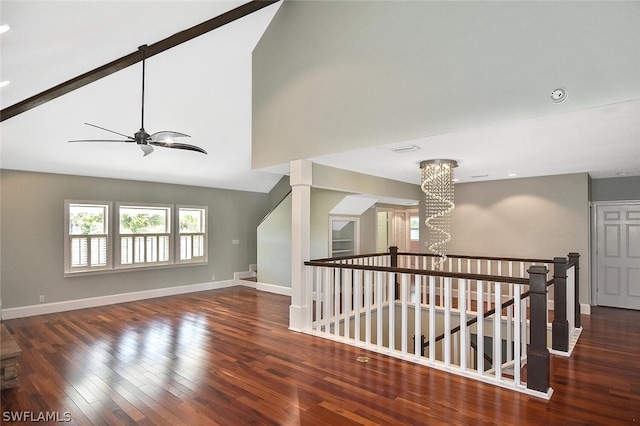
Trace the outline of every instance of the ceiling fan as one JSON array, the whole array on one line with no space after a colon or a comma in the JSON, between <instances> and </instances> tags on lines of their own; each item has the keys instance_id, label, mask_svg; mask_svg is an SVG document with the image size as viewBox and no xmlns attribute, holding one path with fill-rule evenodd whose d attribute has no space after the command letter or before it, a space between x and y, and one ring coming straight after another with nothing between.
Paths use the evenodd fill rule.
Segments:
<instances>
[{"instance_id":1,"label":"ceiling fan","mask_svg":"<svg viewBox=\"0 0 640 426\"><path fill-rule=\"evenodd\" d=\"M204 154L208 154L205 150L197 146L183 143L174 142L174 138L183 137L190 137L190 136L179 132L171 131L162 131L151 134L147 133L144 127L144 104L145 82L145 64L147 45L142 45L137 49L143 53L142 66L142 96L141 119L141 126L139 131L135 132L133 137L89 123L84 124L94 127L125 137L125 140L111 140L107 139L87 140L72 140L68 142L115 142L134 143L138 144L144 153L143 156L151 154L154 150L153 146L186 150L199 152Z\"/></svg>"}]
</instances>

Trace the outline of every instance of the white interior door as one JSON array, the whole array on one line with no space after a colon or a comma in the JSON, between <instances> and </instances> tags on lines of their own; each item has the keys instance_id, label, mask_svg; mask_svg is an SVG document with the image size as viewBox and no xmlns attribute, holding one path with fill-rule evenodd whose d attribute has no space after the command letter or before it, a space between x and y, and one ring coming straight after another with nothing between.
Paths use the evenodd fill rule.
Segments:
<instances>
[{"instance_id":1,"label":"white interior door","mask_svg":"<svg viewBox=\"0 0 640 426\"><path fill-rule=\"evenodd\" d=\"M392 226L393 220L393 209L383 208L377 208L376 211L377 218L376 235L376 253L386 253L390 246L394 245L393 230Z\"/></svg>"},{"instance_id":2,"label":"white interior door","mask_svg":"<svg viewBox=\"0 0 640 426\"><path fill-rule=\"evenodd\" d=\"M640 203L631 203L630 204L596 205L596 231L597 245L596 256L597 278L597 304L600 305L640 310Z\"/></svg>"},{"instance_id":3,"label":"white interior door","mask_svg":"<svg viewBox=\"0 0 640 426\"><path fill-rule=\"evenodd\" d=\"M409 239L408 224L408 213L403 210L396 210L395 213L394 224L395 232L395 244L400 252L408 252L409 250L407 243Z\"/></svg>"}]
</instances>

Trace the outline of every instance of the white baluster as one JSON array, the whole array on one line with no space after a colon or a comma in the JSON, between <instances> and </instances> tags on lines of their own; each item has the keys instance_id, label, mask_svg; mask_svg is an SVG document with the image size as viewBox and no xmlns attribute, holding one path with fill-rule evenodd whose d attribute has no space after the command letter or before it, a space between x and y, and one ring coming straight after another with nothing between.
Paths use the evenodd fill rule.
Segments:
<instances>
[{"instance_id":1,"label":"white baluster","mask_svg":"<svg viewBox=\"0 0 640 426\"><path fill-rule=\"evenodd\" d=\"M513 360L513 312L514 306L512 305L507 308L506 330L507 350L507 360ZM514 284L508 284L508 295L507 299L509 300L513 299L513 290ZM510 260L508 264L509 276L512 277L513 275L513 266Z\"/></svg>"},{"instance_id":2,"label":"white baluster","mask_svg":"<svg viewBox=\"0 0 640 426\"><path fill-rule=\"evenodd\" d=\"M347 339L351 339L351 319L353 302L352 295L352 280L353 270L349 269L345 269L343 276L343 296L344 328L344 335Z\"/></svg>"},{"instance_id":3,"label":"white baluster","mask_svg":"<svg viewBox=\"0 0 640 426\"><path fill-rule=\"evenodd\" d=\"M523 337L521 328L522 324L522 302L520 299L522 291L521 285L514 285L514 326L514 381L517 386L521 383L521 351L523 347Z\"/></svg>"},{"instance_id":4,"label":"white baluster","mask_svg":"<svg viewBox=\"0 0 640 426\"><path fill-rule=\"evenodd\" d=\"M460 279L458 285L459 285L458 292L460 322L460 329L459 333L460 339L460 367L463 371L467 369L468 361L468 354L469 346L467 342L467 305L466 301L467 287L467 283L466 279Z\"/></svg>"},{"instance_id":5,"label":"white baluster","mask_svg":"<svg viewBox=\"0 0 640 426\"><path fill-rule=\"evenodd\" d=\"M393 273L389 273L388 276L389 285L388 287L389 293L389 297L388 309L389 313L388 317L389 319L388 324L389 344L389 348L392 352L395 347L395 280L396 275Z\"/></svg>"},{"instance_id":6,"label":"white baluster","mask_svg":"<svg viewBox=\"0 0 640 426\"><path fill-rule=\"evenodd\" d=\"M492 297L492 287L488 282L487 285L487 305L486 307L487 311L492 309L491 305ZM487 275L492 275L492 265L491 260L487 260Z\"/></svg>"},{"instance_id":7,"label":"white baluster","mask_svg":"<svg viewBox=\"0 0 640 426\"><path fill-rule=\"evenodd\" d=\"M383 294L383 290L384 272L378 271L376 274L375 286L377 290L376 293L376 308L377 330L376 343L378 348L382 348L383 340L383 319L384 315Z\"/></svg>"},{"instance_id":8,"label":"white baluster","mask_svg":"<svg viewBox=\"0 0 640 426\"><path fill-rule=\"evenodd\" d=\"M371 316L371 291L372 287L371 282L373 271L365 271L365 275L364 277L365 283L364 287L365 303L365 343L370 346L371 343Z\"/></svg>"},{"instance_id":9,"label":"white baluster","mask_svg":"<svg viewBox=\"0 0 640 426\"><path fill-rule=\"evenodd\" d=\"M332 312L332 299L333 277L334 268L327 268L327 274L325 275L324 298L324 304L323 302L324 309L323 320L325 333L330 333L330 328Z\"/></svg>"},{"instance_id":10,"label":"white baluster","mask_svg":"<svg viewBox=\"0 0 640 426\"><path fill-rule=\"evenodd\" d=\"M495 298L494 302L495 312L493 320L493 365L496 379L502 381L502 336L501 327L502 323L501 318L501 283L494 283L495 291Z\"/></svg>"},{"instance_id":11,"label":"white baluster","mask_svg":"<svg viewBox=\"0 0 640 426\"><path fill-rule=\"evenodd\" d=\"M470 285L466 293L467 302L467 306L470 307L471 307L472 300L471 293L471 288ZM467 264L466 273L471 273L471 259L467 259Z\"/></svg>"},{"instance_id":12,"label":"white baluster","mask_svg":"<svg viewBox=\"0 0 640 426\"><path fill-rule=\"evenodd\" d=\"M414 319L415 317L414 334L414 354L417 358L421 356L422 346L421 340L422 330L422 308L421 303L422 297L421 293L422 285L422 275L415 275L415 293L414 297L415 303L414 308L415 306Z\"/></svg>"},{"instance_id":13,"label":"white baluster","mask_svg":"<svg viewBox=\"0 0 640 426\"><path fill-rule=\"evenodd\" d=\"M476 330L477 328L477 368L478 374L483 375L484 373L484 320L483 315L484 305L483 298L484 294L483 281L477 281L477 316L478 320Z\"/></svg>"},{"instance_id":14,"label":"white baluster","mask_svg":"<svg viewBox=\"0 0 640 426\"><path fill-rule=\"evenodd\" d=\"M353 284L354 292L354 309L355 313L354 318L354 340L359 343L361 340L361 330L362 296L362 279L363 271L359 270L354 270L354 280Z\"/></svg>"},{"instance_id":15,"label":"white baluster","mask_svg":"<svg viewBox=\"0 0 640 426\"><path fill-rule=\"evenodd\" d=\"M435 362L435 353L436 345L435 341L436 333L436 306L434 298L435 292L435 276L429 276L429 291L430 295L429 312L429 358L432 363Z\"/></svg>"},{"instance_id":16,"label":"white baluster","mask_svg":"<svg viewBox=\"0 0 640 426\"><path fill-rule=\"evenodd\" d=\"M444 281L444 291L445 295L444 302L444 349L443 353L445 366L450 366L451 362L451 302L452 304L451 295L451 278L446 277L443 281Z\"/></svg>"},{"instance_id":17,"label":"white baluster","mask_svg":"<svg viewBox=\"0 0 640 426\"><path fill-rule=\"evenodd\" d=\"M309 307L306 311L306 315L307 317L305 323L313 329L313 308L312 310L313 302L313 294L314 287L313 280L313 276L314 266L307 266L305 272L305 281L306 285L305 298L305 304Z\"/></svg>"},{"instance_id":18,"label":"white baluster","mask_svg":"<svg viewBox=\"0 0 640 426\"><path fill-rule=\"evenodd\" d=\"M408 289L407 274L401 274L401 287L400 291L401 297L401 340L401 352L403 356L407 354L408 348L407 333L408 335L408 296L409 292Z\"/></svg>"},{"instance_id":19,"label":"white baluster","mask_svg":"<svg viewBox=\"0 0 640 426\"><path fill-rule=\"evenodd\" d=\"M334 309L334 335L339 338L340 335L340 324L341 302L341 272L343 270L339 268L334 271L334 303L333 301Z\"/></svg>"},{"instance_id":20,"label":"white baluster","mask_svg":"<svg viewBox=\"0 0 640 426\"><path fill-rule=\"evenodd\" d=\"M316 267L316 277L315 310L315 331L317 332L321 331L322 320L321 309L322 305L323 289L323 282L324 284L323 275L323 268L319 267Z\"/></svg>"}]
</instances>

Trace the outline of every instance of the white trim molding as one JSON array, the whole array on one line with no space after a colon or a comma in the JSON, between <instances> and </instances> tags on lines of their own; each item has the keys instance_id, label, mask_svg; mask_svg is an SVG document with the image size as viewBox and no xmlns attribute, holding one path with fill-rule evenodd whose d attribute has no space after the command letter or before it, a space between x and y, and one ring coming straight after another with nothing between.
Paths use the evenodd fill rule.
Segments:
<instances>
[{"instance_id":1,"label":"white trim molding","mask_svg":"<svg viewBox=\"0 0 640 426\"><path fill-rule=\"evenodd\" d=\"M163 288L134 292L57 302L3 309L1 311L1 318L4 320L56 313L115 304L148 299L219 289L237 286L243 286L263 291L287 296L291 296L291 288L269 284L235 279L228 280Z\"/></svg>"}]
</instances>

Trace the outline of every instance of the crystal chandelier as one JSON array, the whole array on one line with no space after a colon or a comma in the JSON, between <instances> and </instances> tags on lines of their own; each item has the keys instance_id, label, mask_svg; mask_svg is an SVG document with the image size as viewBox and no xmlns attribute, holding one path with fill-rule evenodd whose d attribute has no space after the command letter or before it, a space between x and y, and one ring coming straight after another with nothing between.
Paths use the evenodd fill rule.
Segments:
<instances>
[{"instance_id":1,"label":"crystal chandelier","mask_svg":"<svg viewBox=\"0 0 640 426\"><path fill-rule=\"evenodd\" d=\"M425 223L428 229L428 249L438 257L436 264L437 269L442 270L447 259L446 254L446 245L451 240L450 213L455 208L454 199L454 168L457 167L457 161L439 159L422 161L420 167L422 171L421 188L425 195Z\"/></svg>"}]
</instances>

